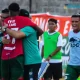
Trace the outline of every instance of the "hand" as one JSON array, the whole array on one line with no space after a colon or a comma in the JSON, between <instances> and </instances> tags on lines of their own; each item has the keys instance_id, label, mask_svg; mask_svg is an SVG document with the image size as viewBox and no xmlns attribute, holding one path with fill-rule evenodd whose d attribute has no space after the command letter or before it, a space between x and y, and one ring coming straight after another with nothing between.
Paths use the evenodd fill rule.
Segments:
<instances>
[{"instance_id":1,"label":"hand","mask_svg":"<svg viewBox=\"0 0 80 80\"><path fill-rule=\"evenodd\" d=\"M47 57L49 58L45 59L45 61L50 61L51 57Z\"/></svg>"},{"instance_id":2,"label":"hand","mask_svg":"<svg viewBox=\"0 0 80 80\"><path fill-rule=\"evenodd\" d=\"M5 32L6 31L6 27L3 26L1 29L2 32Z\"/></svg>"},{"instance_id":3,"label":"hand","mask_svg":"<svg viewBox=\"0 0 80 80\"><path fill-rule=\"evenodd\" d=\"M3 36L2 41L2 43L5 44L9 44L10 42L10 40L9 39L5 39Z\"/></svg>"},{"instance_id":4,"label":"hand","mask_svg":"<svg viewBox=\"0 0 80 80\"><path fill-rule=\"evenodd\" d=\"M8 24L4 23L4 27L8 27Z\"/></svg>"},{"instance_id":5,"label":"hand","mask_svg":"<svg viewBox=\"0 0 80 80\"><path fill-rule=\"evenodd\" d=\"M1 27L2 32L5 32L7 27L8 27L8 24L4 23L4 26Z\"/></svg>"}]
</instances>

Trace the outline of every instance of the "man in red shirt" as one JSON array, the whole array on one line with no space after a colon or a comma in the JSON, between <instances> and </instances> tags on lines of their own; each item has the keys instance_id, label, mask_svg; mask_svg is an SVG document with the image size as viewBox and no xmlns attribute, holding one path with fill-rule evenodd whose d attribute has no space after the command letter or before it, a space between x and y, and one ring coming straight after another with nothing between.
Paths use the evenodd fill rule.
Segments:
<instances>
[{"instance_id":1,"label":"man in red shirt","mask_svg":"<svg viewBox=\"0 0 80 80\"><path fill-rule=\"evenodd\" d=\"M10 40L9 44L5 44L3 47L2 56L2 76L3 80L22 80L23 74L23 50L22 43L22 39L16 39L12 37L5 32L6 29L4 29L4 36L5 38ZM8 8L9 8L10 13L10 17L4 20L4 25L6 23L7 24L9 29L16 30L17 31L26 26L32 26L36 31L37 29L38 35L38 36L42 34L44 32L42 30L38 28L36 24L35 24L28 18L23 17L21 16L17 16L19 15L19 11L20 9L18 4L17 3L14 3L10 4Z\"/></svg>"},{"instance_id":2,"label":"man in red shirt","mask_svg":"<svg viewBox=\"0 0 80 80\"><path fill-rule=\"evenodd\" d=\"M4 18L5 20L8 16L9 18L9 10L6 8L1 11L1 15L0 18L1 16L0 23L0 28L3 24ZM7 43L8 40L6 40L4 41L3 34L4 33L0 32L0 80L1 78L1 58L3 45L2 42L2 38L4 42L5 43Z\"/></svg>"}]
</instances>

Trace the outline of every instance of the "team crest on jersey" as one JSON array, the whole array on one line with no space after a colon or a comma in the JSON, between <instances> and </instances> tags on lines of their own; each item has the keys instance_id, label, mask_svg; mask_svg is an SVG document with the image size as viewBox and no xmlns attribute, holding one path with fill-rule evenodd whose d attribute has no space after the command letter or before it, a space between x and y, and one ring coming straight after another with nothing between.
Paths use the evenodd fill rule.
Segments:
<instances>
[{"instance_id":1,"label":"team crest on jersey","mask_svg":"<svg viewBox=\"0 0 80 80\"><path fill-rule=\"evenodd\" d=\"M71 37L73 38L69 38L71 39L69 40L71 44L71 47L80 47L80 39L76 37Z\"/></svg>"}]
</instances>

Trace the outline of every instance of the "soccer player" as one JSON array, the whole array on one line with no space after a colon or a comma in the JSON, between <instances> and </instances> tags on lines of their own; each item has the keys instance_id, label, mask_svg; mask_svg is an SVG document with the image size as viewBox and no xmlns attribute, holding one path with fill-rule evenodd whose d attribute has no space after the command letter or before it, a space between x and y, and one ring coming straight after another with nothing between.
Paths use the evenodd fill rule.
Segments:
<instances>
[{"instance_id":1,"label":"soccer player","mask_svg":"<svg viewBox=\"0 0 80 80\"><path fill-rule=\"evenodd\" d=\"M11 35L6 33L6 27L3 31L4 33L4 37L9 40L10 40L10 43L8 44L4 44L2 54L2 78L5 80L10 80L8 79L13 80L24 80L22 79L23 75L23 70L24 72L23 67L23 50L22 39L14 39L16 38L9 36ZM33 28L37 31L38 35L38 36L42 34L43 31L39 28L35 25L37 24L34 24L29 18L21 17L23 16L19 16L18 17L20 8L19 5L16 3L11 3L8 8L10 12L10 17L4 20L4 24L7 24L8 25L7 28L18 31L19 30L24 27L27 26L35 27ZM39 32L40 31L42 32Z\"/></svg>"},{"instance_id":2,"label":"soccer player","mask_svg":"<svg viewBox=\"0 0 80 80\"><path fill-rule=\"evenodd\" d=\"M1 20L4 21L4 19L8 18L9 16L9 10L6 8L2 10L1 15Z\"/></svg>"},{"instance_id":3,"label":"soccer player","mask_svg":"<svg viewBox=\"0 0 80 80\"><path fill-rule=\"evenodd\" d=\"M5 19L9 17L9 10L6 8L1 11L0 29L2 27L4 19ZM1 46L2 46L2 37L3 37L3 33L2 32L0 32L0 43L1 43ZM4 43L6 43L6 41ZM1 49L0 51L2 51ZM2 48L2 47L1 47ZM1 55L1 54L0 55Z\"/></svg>"},{"instance_id":4,"label":"soccer player","mask_svg":"<svg viewBox=\"0 0 80 80\"><path fill-rule=\"evenodd\" d=\"M38 47L37 36L37 31L33 28L30 26L26 26L23 28L19 30L21 31L15 31L11 30L8 28L6 28L6 33L7 33L11 36L17 39L21 39L20 38L23 40L23 44L24 56L24 80L29 80L29 73L32 69L33 75L33 80L38 80L38 73L41 63L42 59L41 61L41 58ZM23 15L21 13L20 15L24 16L28 17L24 14L26 13L27 13L27 12L23 10L24 15L23 13Z\"/></svg>"},{"instance_id":5,"label":"soccer player","mask_svg":"<svg viewBox=\"0 0 80 80\"><path fill-rule=\"evenodd\" d=\"M73 31L72 29L68 34L68 39L70 43L70 49L69 58L70 56L69 61L67 67L65 79L68 80L77 80L77 79L80 75L80 15L72 15L71 17L72 27Z\"/></svg>"},{"instance_id":6,"label":"soccer player","mask_svg":"<svg viewBox=\"0 0 80 80\"><path fill-rule=\"evenodd\" d=\"M0 79L1 77L1 57L3 45L2 43L2 39L3 37L3 41L5 44L8 43L8 40L4 40L3 35L2 31L1 33L0 31ZM9 10L6 8L1 11L1 15L0 26L0 28L3 24L4 18L5 20L8 16L9 18Z\"/></svg>"},{"instance_id":7,"label":"soccer player","mask_svg":"<svg viewBox=\"0 0 80 80\"><path fill-rule=\"evenodd\" d=\"M59 80L62 76L62 61L61 57L62 59L62 54L60 50L61 50L62 44L62 35L58 32L56 32L57 24L57 20L52 18L51 17L48 21L48 31L44 32L43 35L43 44L42 51L42 55L45 60L45 61L49 61L50 65L47 70L45 74L44 75L44 80L51 80L52 78L52 76L54 80Z\"/></svg>"}]
</instances>

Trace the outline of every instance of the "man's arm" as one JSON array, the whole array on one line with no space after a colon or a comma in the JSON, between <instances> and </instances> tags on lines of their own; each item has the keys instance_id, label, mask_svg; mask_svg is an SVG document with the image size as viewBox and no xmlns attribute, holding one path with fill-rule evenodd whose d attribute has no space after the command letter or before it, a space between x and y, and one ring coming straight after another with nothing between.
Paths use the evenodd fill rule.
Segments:
<instances>
[{"instance_id":1,"label":"man's arm","mask_svg":"<svg viewBox=\"0 0 80 80\"><path fill-rule=\"evenodd\" d=\"M43 31L40 27L36 26L38 27L33 27L36 31L37 29L37 36L41 36L43 33Z\"/></svg>"},{"instance_id":2,"label":"man's arm","mask_svg":"<svg viewBox=\"0 0 80 80\"><path fill-rule=\"evenodd\" d=\"M60 34L58 38L57 47L55 50L51 55L52 56L53 56L58 53L61 49L62 45L62 35Z\"/></svg>"},{"instance_id":3,"label":"man's arm","mask_svg":"<svg viewBox=\"0 0 80 80\"><path fill-rule=\"evenodd\" d=\"M58 47L57 47L55 51L48 56L51 57L55 55L61 50L61 46L60 46Z\"/></svg>"},{"instance_id":4,"label":"man's arm","mask_svg":"<svg viewBox=\"0 0 80 80\"><path fill-rule=\"evenodd\" d=\"M30 26L36 30L37 32L37 36L41 36L43 34L43 30L33 22L32 21L32 20L27 17L23 17L25 18L23 20L25 21L23 21L25 25L26 26ZM27 22L27 23L26 24L26 22Z\"/></svg>"},{"instance_id":5,"label":"man's arm","mask_svg":"<svg viewBox=\"0 0 80 80\"><path fill-rule=\"evenodd\" d=\"M8 28L3 29L3 31L4 31L11 36L17 39L23 38L32 34L36 31L35 30L29 26L27 26L21 29L19 30L21 31L15 31Z\"/></svg>"},{"instance_id":6,"label":"man's arm","mask_svg":"<svg viewBox=\"0 0 80 80\"><path fill-rule=\"evenodd\" d=\"M45 60L48 61L50 60L52 56L56 55L61 49L61 47L57 47L55 51L49 55L47 59Z\"/></svg>"},{"instance_id":7,"label":"man's arm","mask_svg":"<svg viewBox=\"0 0 80 80\"><path fill-rule=\"evenodd\" d=\"M8 28L6 28L6 33L7 33L11 36L18 39L21 38L25 37L26 36L23 32L19 31L15 31ZM42 29L38 28L40 27L35 27L37 28L39 32L37 32L38 36L39 36L43 33Z\"/></svg>"},{"instance_id":8,"label":"man's arm","mask_svg":"<svg viewBox=\"0 0 80 80\"><path fill-rule=\"evenodd\" d=\"M13 37L18 39L21 38L25 37L26 36L23 32L19 31L15 31L8 28L6 28L6 33Z\"/></svg>"}]
</instances>

